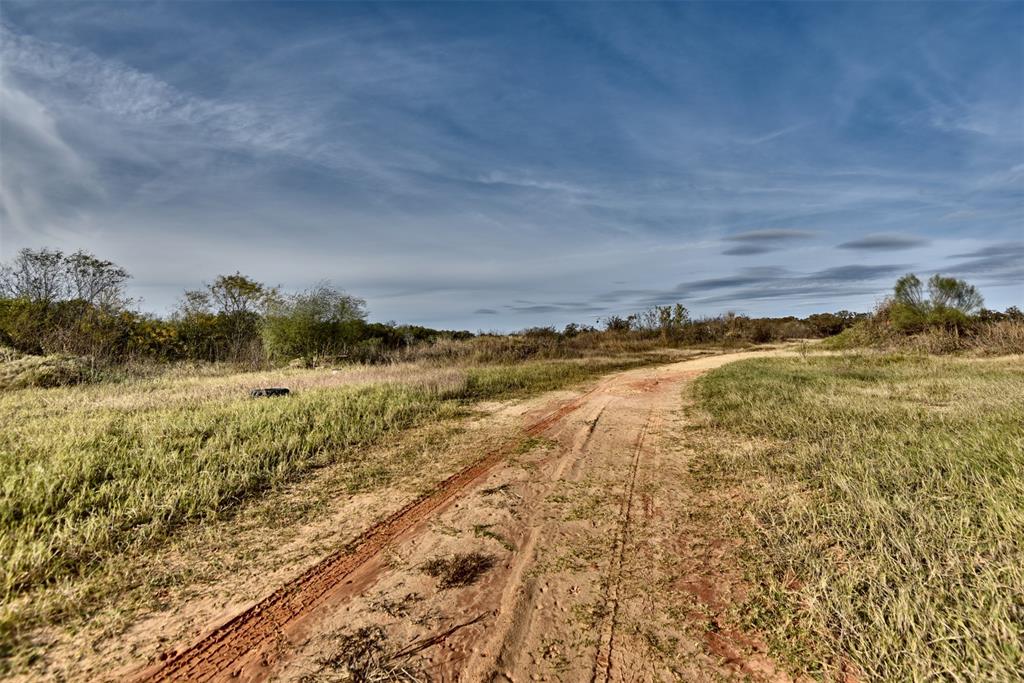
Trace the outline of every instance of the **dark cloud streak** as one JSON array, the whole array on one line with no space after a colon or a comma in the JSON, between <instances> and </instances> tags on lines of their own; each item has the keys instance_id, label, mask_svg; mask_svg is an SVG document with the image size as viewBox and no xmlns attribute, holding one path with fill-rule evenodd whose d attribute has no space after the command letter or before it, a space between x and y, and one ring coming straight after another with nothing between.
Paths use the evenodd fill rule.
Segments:
<instances>
[{"instance_id":1,"label":"dark cloud streak","mask_svg":"<svg viewBox=\"0 0 1024 683\"><path fill-rule=\"evenodd\" d=\"M750 244L744 244L727 249L721 252L724 255L757 255L772 252L777 250L777 248L762 245Z\"/></svg>"},{"instance_id":2,"label":"dark cloud streak","mask_svg":"<svg viewBox=\"0 0 1024 683\"><path fill-rule=\"evenodd\" d=\"M805 240L814 238L817 234L811 231L792 229L764 229L747 231L722 238L727 241L762 243L784 243L799 240Z\"/></svg>"},{"instance_id":3,"label":"dark cloud streak","mask_svg":"<svg viewBox=\"0 0 1024 683\"><path fill-rule=\"evenodd\" d=\"M862 238L845 242L838 245L837 248L850 250L889 251L915 248L929 245L929 240L912 236L888 234L867 235Z\"/></svg>"}]
</instances>

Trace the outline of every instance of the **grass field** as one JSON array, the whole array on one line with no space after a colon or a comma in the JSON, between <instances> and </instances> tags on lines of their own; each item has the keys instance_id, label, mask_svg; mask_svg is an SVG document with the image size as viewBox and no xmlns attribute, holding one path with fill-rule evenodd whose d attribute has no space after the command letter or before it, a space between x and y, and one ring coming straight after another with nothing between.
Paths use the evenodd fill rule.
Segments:
<instances>
[{"instance_id":1,"label":"grass field","mask_svg":"<svg viewBox=\"0 0 1024 683\"><path fill-rule=\"evenodd\" d=\"M127 555L137 555L171 537L184 526L225 517L243 502L322 466L341 463L352 470L352 481L374 480L377 465L365 463L360 453L386 436L414 426L460 415L472 401L515 397L565 386L606 372L656 361L655 355L581 361L536 361L512 365L436 368L411 365L371 368L358 366L340 370L299 370L214 376L170 376L112 384L18 391L0 395L0 478L4 490L0 502L0 585L4 606L0 621L0 655L11 652L21 633L41 618L53 623L69 607L60 595L78 593L68 588ZM289 385L295 393L284 399L248 399L247 387ZM104 597L93 593L81 599L98 604Z\"/></svg>"},{"instance_id":2,"label":"grass field","mask_svg":"<svg viewBox=\"0 0 1024 683\"><path fill-rule=\"evenodd\" d=\"M696 470L708 493L730 488L742 491L747 504L736 510L732 502L720 512L747 531L746 561L755 589L746 613L749 621L790 657L795 668L835 674L849 664L862 680L1018 681L1024 671L1024 362L1019 358L983 360L911 356L853 355L748 361L729 365L701 379L696 390L700 405L711 417L712 430L723 436L699 454Z\"/></svg>"}]
</instances>

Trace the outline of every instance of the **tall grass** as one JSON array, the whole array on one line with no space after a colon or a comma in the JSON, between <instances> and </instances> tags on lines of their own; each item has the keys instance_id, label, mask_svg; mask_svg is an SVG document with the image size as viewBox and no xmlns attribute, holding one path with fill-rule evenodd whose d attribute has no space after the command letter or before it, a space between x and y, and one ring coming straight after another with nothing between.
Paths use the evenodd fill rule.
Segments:
<instances>
[{"instance_id":1,"label":"tall grass","mask_svg":"<svg viewBox=\"0 0 1024 683\"><path fill-rule=\"evenodd\" d=\"M460 414L469 401L516 396L563 386L600 373L650 362L653 356L610 360L533 362L507 366L455 368L354 368L336 373L308 371L205 377L168 377L115 384L24 390L0 395L0 544L0 591L5 607L0 615L0 656L11 650L27 613L10 607L15 600L43 588L71 583L127 554L137 554L173 535L181 526L222 517L244 501L326 464L358 464L363 450L385 436L411 426ZM296 391L288 398L248 399L246 388L278 379Z\"/></svg>"},{"instance_id":2,"label":"tall grass","mask_svg":"<svg viewBox=\"0 0 1024 683\"><path fill-rule=\"evenodd\" d=\"M207 519L239 500L311 468L353 453L352 449L446 409L439 396L413 388L388 385L346 390L316 390L284 400L240 400L204 405L198 410L185 406L126 413L111 411L70 420L26 422L0 436L0 473L4 493L0 507L0 523L6 532L0 542L0 554L4 559L0 578L5 596L84 568L95 555L154 540L182 522Z\"/></svg>"},{"instance_id":3,"label":"tall grass","mask_svg":"<svg viewBox=\"0 0 1024 683\"><path fill-rule=\"evenodd\" d=\"M745 487L753 500L755 546L748 561L763 583L749 611L777 643L824 663L852 662L865 680L1018 681L1024 671L1024 361L884 356L856 356L785 360L757 360L731 364L703 378L697 387L701 402L718 426L743 435L769 438L769 445L704 453L698 464L712 488L727 480Z\"/></svg>"}]
</instances>

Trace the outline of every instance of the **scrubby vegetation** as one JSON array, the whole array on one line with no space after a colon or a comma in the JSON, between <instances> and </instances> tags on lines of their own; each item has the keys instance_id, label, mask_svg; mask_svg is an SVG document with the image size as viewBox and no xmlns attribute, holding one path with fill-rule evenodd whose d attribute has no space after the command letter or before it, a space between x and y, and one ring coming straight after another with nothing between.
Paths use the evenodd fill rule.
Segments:
<instances>
[{"instance_id":1,"label":"scrubby vegetation","mask_svg":"<svg viewBox=\"0 0 1024 683\"><path fill-rule=\"evenodd\" d=\"M53 358L35 363L66 368L73 358L88 371L73 381L131 374L170 362L229 363L243 370L287 365L306 367L343 362L382 363L406 362L517 362L527 359L580 358L623 352L635 353L662 347L737 346L797 339L833 337L831 348L870 346L917 348L927 351L953 351L985 347L996 353L1022 352L1024 314L1014 307L1003 313L984 309L979 291L963 281L936 275L925 285L913 274L899 280L890 298L872 315L842 311L798 317L755 318L731 313L694 319L684 305L658 306L631 316L610 316L593 325L568 324L561 331L551 327L533 328L514 334L487 334L367 321L365 302L324 282L302 292L287 293L238 273L221 276L199 289L185 291L174 313L165 319L137 312L123 292L130 275L120 266L80 251L70 255L47 249L21 251L12 262L0 268L0 343L19 353ZM40 374L40 382L72 381L74 374L63 371ZM7 369L0 376L10 376L16 371Z\"/></svg>"},{"instance_id":2,"label":"scrubby vegetation","mask_svg":"<svg viewBox=\"0 0 1024 683\"><path fill-rule=\"evenodd\" d=\"M742 436L739 441L713 436L716 447L699 454L697 468L710 492L739 487L748 506L734 509L734 497L721 514L746 529L751 541L748 564L760 583L747 612L757 628L771 635L779 649L791 652L797 667L825 666L837 679L845 661L858 680L1017 680L1024 669L1024 486L1024 365L1017 361L874 354L797 360L753 360L729 365L700 380L697 394L716 427Z\"/></svg>"},{"instance_id":3,"label":"scrubby vegetation","mask_svg":"<svg viewBox=\"0 0 1024 683\"><path fill-rule=\"evenodd\" d=\"M495 561L493 557L477 552L465 554L457 554L446 557L436 557L423 564L422 569L426 574L438 580L438 587L443 590L472 584L483 574L493 567Z\"/></svg>"},{"instance_id":4,"label":"scrubby vegetation","mask_svg":"<svg viewBox=\"0 0 1024 683\"><path fill-rule=\"evenodd\" d=\"M958 279L934 275L928 282L926 296L924 284L914 274L908 274L898 280L890 297L883 301L873 315L857 322L824 343L824 347L837 350L873 347L885 349L940 354L969 351L982 354L997 355L1024 353L1024 312L1012 305L1004 313L983 308L983 298L974 286Z\"/></svg>"},{"instance_id":5,"label":"scrubby vegetation","mask_svg":"<svg viewBox=\"0 0 1024 683\"><path fill-rule=\"evenodd\" d=\"M62 355L34 356L26 355L0 347L0 358L9 358L9 360L0 360L0 391L36 387L52 387L77 384L90 375L90 369L82 359L72 356Z\"/></svg>"},{"instance_id":6,"label":"scrubby vegetation","mask_svg":"<svg viewBox=\"0 0 1024 683\"><path fill-rule=\"evenodd\" d=\"M60 354L87 357L98 372L112 365L121 368L134 363L180 361L225 362L246 368L266 367L300 358L309 363L318 360L344 358L355 361L389 361L389 354L429 340L469 338L470 333L435 330L414 326L366 322L365 303L324 283L303 293L287 294L238 273L220 276L200 289L186 291L173 314L165 319L137 312L123 290L130 275L121 267L81 251L68 255L56 250L24 250L10 263L0 268L0 342L21 352L36 355Z\"/></svg>"}]
</instances>

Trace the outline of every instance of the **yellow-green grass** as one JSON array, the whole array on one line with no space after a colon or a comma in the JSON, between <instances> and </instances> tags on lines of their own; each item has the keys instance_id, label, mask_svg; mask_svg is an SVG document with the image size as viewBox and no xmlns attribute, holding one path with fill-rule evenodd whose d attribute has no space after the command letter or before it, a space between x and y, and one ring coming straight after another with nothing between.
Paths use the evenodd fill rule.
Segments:
<instances>
[{"instance_id":1,"label":"yellow-green grass","mask_svg":"<svg viewBox=\"0 0 1024 683\"><path fill-rule=\"evenodd\" d=\"M716 427L750 439L746 445L703 450L695 465L707 489L738 486L746 490L749 508L723 513L746 519L751 541L746 559L757 589L746 611L753 625L764 631L797 667L831 676L849 664L862 680L909 680L1010 681L1024 677L1024 358L982 360L907 356L856 355L852 356L754 360L728 365L704 377L697 385L697 396Z\"/></svg>"},{"instance_id":2,"label":"yellow-green grass","mask_svg":"<svg viewBox=\"0 0 1024 683\"><path fill-rule=\"evenodd\" d=\"M112 384L25 390L0 395L0 531L0 589L6 609L0 610L0 658L12 652L18 637L37 618L58 619L62 616L23 599L50 586L68 586L167 539L183 526L216 519L232 512L241 503L327 464L360 469L363 450L398 430L462 414L471 401L519 396L568 385L601 373L657 361L655 356L579 361L539 361L515 365L436 368L409 366L233 375L214 377L173 376ZM249 399L246 388L280 383L296 390L286 398ZM87 596L95 604L102 595Z\"/></svg>"}]
</instances>

